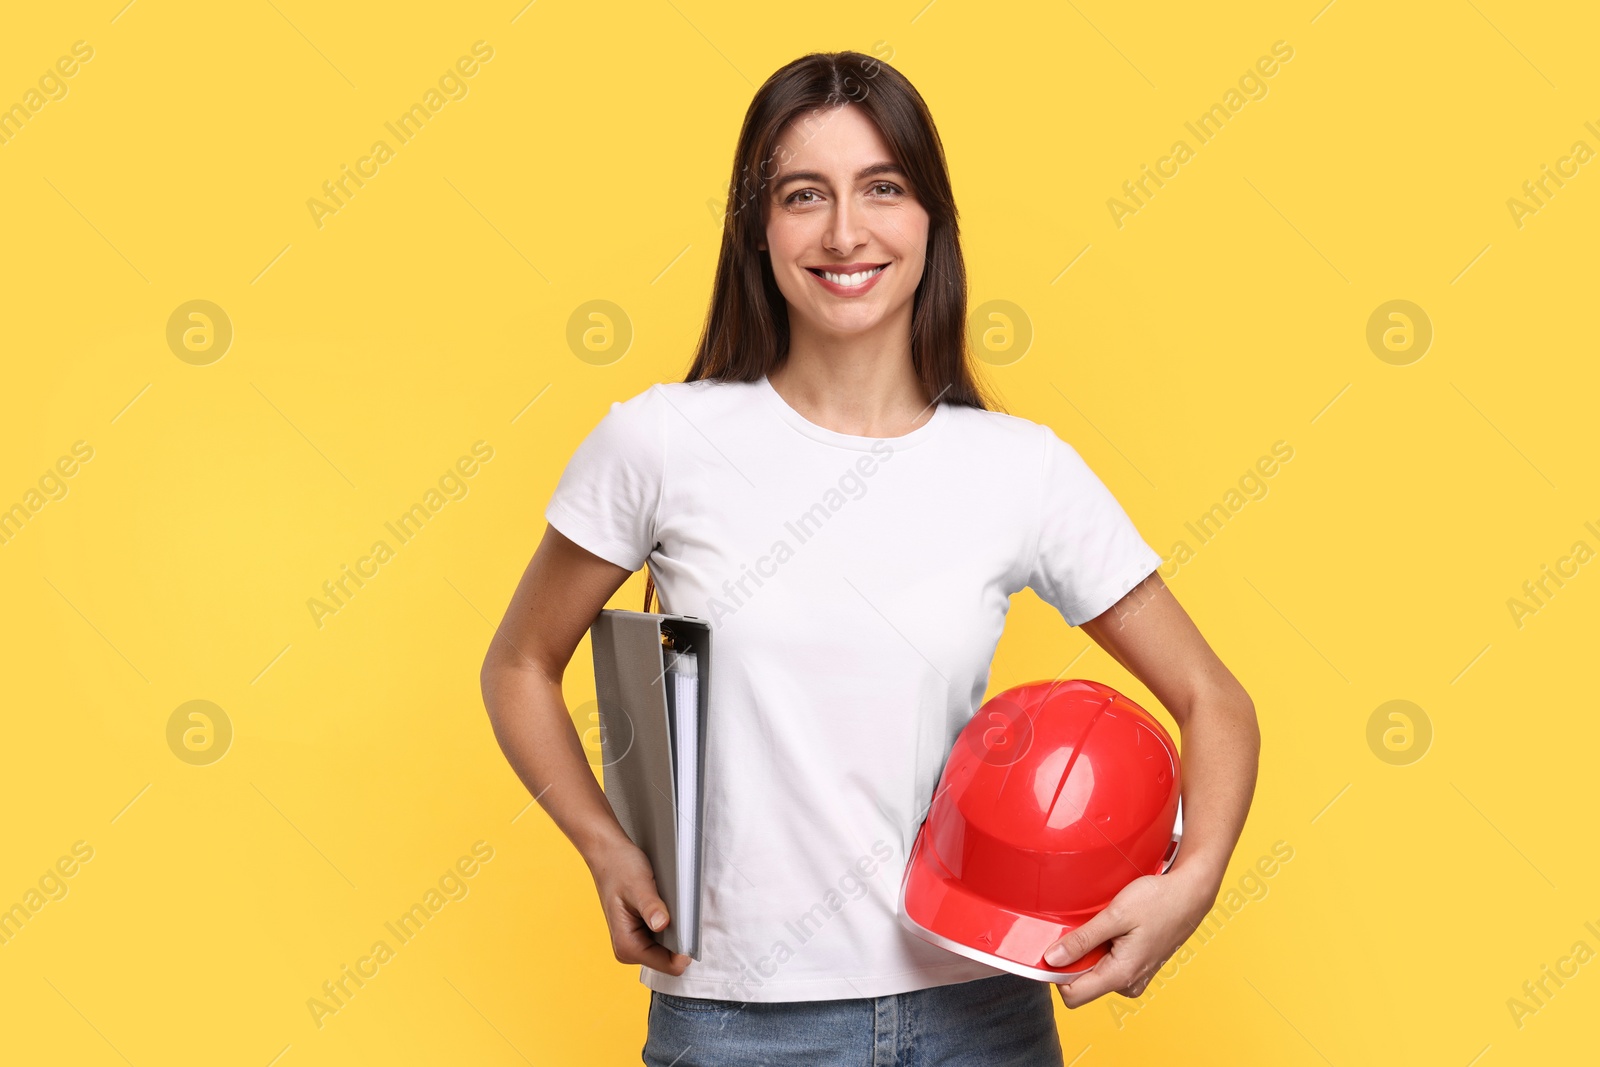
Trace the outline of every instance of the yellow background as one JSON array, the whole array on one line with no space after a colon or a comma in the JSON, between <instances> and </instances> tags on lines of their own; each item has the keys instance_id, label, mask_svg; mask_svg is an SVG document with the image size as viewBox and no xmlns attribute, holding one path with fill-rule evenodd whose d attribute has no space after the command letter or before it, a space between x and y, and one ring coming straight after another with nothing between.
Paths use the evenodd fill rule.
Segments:
<instances>
[{"instance_id":1,"label":"yellow background","mask_svg":"<svg viewBox=\"0 0 1600 1067\"><path fill-rule=\"evenodd\" d=\"M1225 890L1281 841L1294 852L1219 932L1143 995L1056 1011L1069 1063L1513 1064L1592 1061L1600 966L1592 960L1519 1026L1506 1002L1600 928L1600 869L1594 856L1595 646L1600 563L1589 562L1519 627L1506 602L1600 526L1594 435L1594 238L1600 217L1600 162L1590 162L1519 228L1506 202L1600 125L1592 10L1506 3L1169 5L833 4L478 2L405 6L105 0L10 9L0 41L0 105L18 101L81 39L94 54L0 149L4 221L0 507L21 503L78 440L94 453L0 550L6 650L0 907L21 900L79 840L94 854L0 951L0 1061L86 1064L637 1063L649 995L633 967L615 963L586 867L513 775L491 736L476 673L492 631L544 527L542 509L571 450L614 401L684 374L707 301L734 138L754 89L802 52L854 48L893 61L928 99L947 148L964 229L973 303L1008 300L1032 323L1028 353L990 353L985 369L1013 413L1052 425L1077 446L1164 555L1180 539L1196 550L1170 585L1256 701L1263 729L1262 779ZM1017 596L990 690L1060 674L1102 679L1155 708L1148 693L1030 592ZM305 1005L480 840L494 859L320 1029ZM320 229L305 205L481 39L494 57ZM168 317L197 298L222 307L235 335L221 360L192 366L167 346ZM1422 359L1393 366L1366 344L1368 317L1395 298L1422 307L1435 333ZM213 701L234 731L223 759L190 766L168 745L168 720L188 700ZM1368 744L1368 719L1390 699L1417 704L1433 733L1423 758L1395 765ZM634 335L628 351L583 359L566 340L573 310L599 298L623 308ZM1294 53L1208 145L1185 130L1281 39ZM1207 545L1185 531L1282 439L1295 454ZM494 454L405 546L385 531L481 440ZM1120 229L1106 203L1182 137L1196 155ZM381 538L398 550L341 610L316 624L306 603ZM573 709L594 698L586 641L566 679ZM638 607L643 575L626 583L613 606Z\"/></svg>"}]
</instances>

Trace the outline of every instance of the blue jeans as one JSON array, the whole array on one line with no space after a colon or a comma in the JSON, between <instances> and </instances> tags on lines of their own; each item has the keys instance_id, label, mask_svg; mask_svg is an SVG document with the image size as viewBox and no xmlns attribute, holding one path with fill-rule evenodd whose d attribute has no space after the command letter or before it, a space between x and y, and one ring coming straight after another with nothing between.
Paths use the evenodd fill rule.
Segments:
<instances>
[{"instance_id":1,"label":"blue jeans","mask_svg":"<svg viewBox=\"0 0 1600 1067\"><path fill-rule=\"evenodd\" d=\"M1050 985L1010 973L879 997L767 1003L680 997L652 991L643 1061L649 1067L930 1067L964 1065L994 1067L1058 1067L1063 1063Z\"/></svg>"}]
</instances>

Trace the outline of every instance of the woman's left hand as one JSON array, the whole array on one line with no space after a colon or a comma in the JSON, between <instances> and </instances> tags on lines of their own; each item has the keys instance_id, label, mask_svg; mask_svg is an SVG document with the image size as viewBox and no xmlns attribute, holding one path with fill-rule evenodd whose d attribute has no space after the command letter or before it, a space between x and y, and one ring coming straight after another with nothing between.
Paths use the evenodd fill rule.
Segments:
<instances>
[{"instance_id":1,"label":"woman's left hand","mask_svg":"<svg viewBox=\"0 0 1600 1067\"><path fill-rule=\"evenodd\" d=\"M1175 868L1162 875L1138 877L1117 894L1105 909L1083 926L1060 939L1046 951L1045 961L1056 968L1073 962L1098 945L1110 941L1107 952L1090 970L1065 983L1054 983L1066 1007L1077 1008L1113 990L1130 999L1140 996L1158 969L1188 939L1214 903L1218 887Z\"/></svg>"}]
</instances>

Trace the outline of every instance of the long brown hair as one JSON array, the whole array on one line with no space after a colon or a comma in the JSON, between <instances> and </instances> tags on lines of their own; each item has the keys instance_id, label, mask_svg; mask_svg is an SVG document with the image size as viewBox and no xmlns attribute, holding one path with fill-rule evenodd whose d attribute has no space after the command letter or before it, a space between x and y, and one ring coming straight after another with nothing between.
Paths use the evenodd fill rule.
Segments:
<instances>
[{"instance_id":1,"label":"long brown hair","mask_svg":"<svg viewBox=\"0 0 1600 1067\"><path fill-rule=\"evenodd\" d=\"M911 349L913 368L931 398L991 410L1000 407L980 385L971 367L965 325L967 306L966 275L959 240L958 218L941 141L924 99L901 73L878 59L851 51L806 54L773 73L757 92L748 108L738 141L713 292L694 361L684 380L757 381L787 358L790 336L787 304L776 283L768 253L755 247L764 233L767 210L766 184L779 172L772 158L778 136L800 114L846 105L858 107L876 125L930 219L924 271L913 298Z\"/></svg>"}]
</instances>

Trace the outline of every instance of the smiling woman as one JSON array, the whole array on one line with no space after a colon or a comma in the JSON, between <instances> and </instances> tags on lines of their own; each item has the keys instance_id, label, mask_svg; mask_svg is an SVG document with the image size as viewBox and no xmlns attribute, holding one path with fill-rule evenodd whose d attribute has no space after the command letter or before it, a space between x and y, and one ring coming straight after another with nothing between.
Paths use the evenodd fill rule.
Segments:
<instances>
[{"instance_id":1,"label":"smiling woman","mask_svg":"<svg viewBox=\"0 0 1600 1067\"><path fill-rule=\"evenodd\" d=\"M1098 962L1058 988L1070 1008L1113 990L1133 998L1209 909L1242 824L1254 771L1254 708L1154 572L1162 560L1083 458L1050 427L1005 413L980 392L967 342L965 272L942 143L921 95L897 70L855 52L807 54L776 71L756 93L743 123L731 172L742 199L727 215L705 327L688 374L616 402L573 452L544 512L549 524L483 663L482 686L497 739L522 780L589 864L617 960L636 965L652 996L643 1061L652 1067L946 1063L1061 1064L1050 987L919 939L897 920L898 887L954 743L981 705L1012 595L1029 587L1145 683L1184 729L1184 845L1165 874L1136 879L1092 920L1053 945L1074 959L1109 941ZM624 580L648 564L663 610L709 619L718 649L706 728L698 955L672 954L657 938L672 922L645 852L623 831L584 758L560 686L579 641ZM881 843L859 899L833 909L828 889L870 841Z\"/></svg>"},{"instance_id":2,"label":"smiling woman","mask_svg":"<svg viewBox=\"0 0 1600 1067\"><path fill-rule=\"evenodd\" d=\"M909 418L936 396L958 405L996 406L967 370L965 328L966 276L953 194L941 142L926 102L907 79L887 63L858 53L842 52L805 57L773 74L749 109L736 148L730 188L740 189L736 205L727 213L710 313L688 379L757 380L792 350L843 340L890 351L909 347L909 368L920 383L923 399L901 418ZM755 281L767 299L753 304L742 297Z\"/></svg>"},{"instance_id":3,"label":"smiling woman","mask_svg":"<svg viewBox=\"0 0 1600 1067\"><path fill-rule=\"evenodd\" d=\"M791 148L796 132L792 122L779 137L779 152L791 160L772 181L765 234L755 247L768 253L769 268L787 304L801 312L791 315L791 346L824 345L841 336L875 338L888 350L910 333L914 295L923 278L931 215L908 190L910 183L877 125L859 106L841 107L823 132ZM874 160L862 167L853 164L861 159Z\"/></svg>"}]
</instances>

